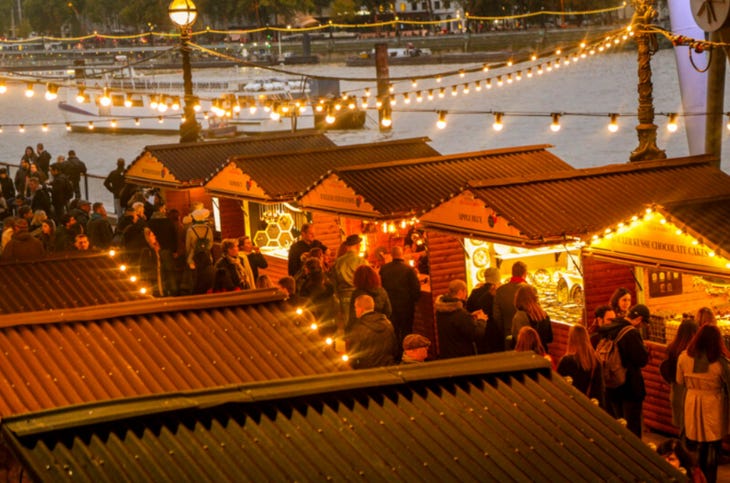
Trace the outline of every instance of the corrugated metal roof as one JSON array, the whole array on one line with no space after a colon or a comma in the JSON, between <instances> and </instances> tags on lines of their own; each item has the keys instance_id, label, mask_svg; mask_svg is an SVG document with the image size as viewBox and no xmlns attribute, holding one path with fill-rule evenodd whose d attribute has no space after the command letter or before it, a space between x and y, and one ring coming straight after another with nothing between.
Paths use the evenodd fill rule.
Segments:
<instances>
[{"instance_id":1,"label":"corrugated metal roof","mask_svg":"<svg viewBox=\"0 0 730 483\"><path fill-rule=\"evenodd\" d=\"M236 156L231 161L243 174L255 182L265 194L266 199L273 201L291 201L330 170L347 166L378 163L400 160L435 156L440 154L426 143L431 140L424 137L375 143L352 145L323 149L299 150L295 152L256 156ZM250 197L249 192L242 187L239 192L227 191L219 194L211 185L217 182L216 177L227 173L215 174L206 182L206 189L213 194L245 198ZM219 171L226 167L221 165Z\"/></svg>"},{"instance_id":2,"label":"corrugated metal roof","mask_svg":"<svg viewBox=\"0 0 730 483\"><path fill-rule=\"evenodd\" d=\"M641 441L549 369L545 360L532 354L512 353L381 369L208 392L86 406L3 420L4 435L32 476L40 480L128 481L309 481L314 480L417 481L686 481L685 477Z\"/></svg>"},{"instance_id":3,"label":"corrugated metal roof","mask_svg":"<svg viewBox=\"0 0 730 483\"><path fill-rule=\"evenodd\" d=\"M261 155L271 153L332 147L336 144L322 133L316 132L264 135L194 143L154 145L146 146L142 152L129 167L128 171L142 158L150 156L158 161L181 184L201 185L204 179L209 176L224 164L229 157L237 155ZM134 180L147 182L147 178L138 174ZM157 175L151 174L150 181L157 181Z\"/></svg>"},{"instance_id":4,"label":"corrugated metal roof","mask_svg":"<svg viewBox=\"0 0 730 483\"><path fill-rule=\"evenodd\" d=\"M373 165L337 168L329 176L339 178L367 203L371 204L382 217L418 215L459 192L470 179L510 178L573 169L570 165L548 151L549 145L536 145L467 153ZM307 206L306 195L318 189L319 184L302 197L302 206Z\"/></svg>"},{"instance_id":5,"label":"corrugated metal roof","mask_svg":"<svg viewBox=\"0 0 730 483\"><path fill-rule=\"evenodd\" d=\"M701 238L705 243L711 246L726 258L730 258L730 231L726 225L730 219L730 196L705 201L683 202L662 207L662 211L676 224L689 228L697 238Z\"/></svg>"},{"instance_id":6,"label":"corrugated metal roof","mask_svg":"<svg viewBox=\"0 0 730 483\"><path fill-rule=\"evenodd\" d=\"M8 262L0 263L0 284L3 288L3 295L0 299L0 314L14 314L38 311L55 311L96 305L139 300L147 300L152 297L140 293L138 284L129 281L129 275L119 270L119 261L105 253L80 254L73 251L63 255L32 262Z\"/></svg>"},{"instance_id":7,"label":"corrugated metal roof","mask_svg":"<svg viewBox=\"0 0 730 483\"><path fill-rule=\"evenodd\" d=\"M281 303L283 296L277 290L263 289L244 292L148 300L64 311L51 311L27 314L21 319L16 316L0 316L0 417L83 403L220 386L333 372L347 369L320 337Z\"/></svg>"},{"instance_id":8,"label":"corrugated metal roof","mask_svg":"<svg viewBox=\"0 0 730 483\"><path fill-rule=\"evenodd\" d=\"M596 233L638 214L647 204L660 204L730 195L730 176L712 165L713 159L707 155L659 161L644 161L535 176L527 179L491 180L484 182L470 182L468 189L528 238L534 240L539 239Z\"/></svg>"}]
</instances>

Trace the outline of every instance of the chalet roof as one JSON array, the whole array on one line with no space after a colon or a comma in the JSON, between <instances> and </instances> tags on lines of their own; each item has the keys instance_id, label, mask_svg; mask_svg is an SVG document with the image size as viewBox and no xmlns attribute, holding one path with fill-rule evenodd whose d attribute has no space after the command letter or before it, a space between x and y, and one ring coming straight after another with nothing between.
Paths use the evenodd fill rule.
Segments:
<instances>
[{"instance_id":1,"label":"chalet roof","mask_svg":"<svg viewBox=\"0 0 730 483\"><path fill-rule=\"evenodd\" d=\"M125 174L127 179L137 183L162 186L200 186L204 179L221 167L232 155L250 155L255 156L269 153L332 147L336 144L320 132L304 132L253 136L195 143L182 143L146 146L143 151L130 165Z\"/></svg>"},{"instance_id":2,"label":"chalet roof","mask_svg":"<svg viewBox=\"0 0 730 483\"><path fill-rule=\"evenodd\" d=\"M425 158L386 163L334 168L323 177L301 197L300 204L305 207L326 211L387 218L409 215L418 215L459 192L469 180L480 179L525 177L540 173L570 170L571 166L547 150L551 145L534 145ZM322 194L328 190L330 184L340 182L351 190L351 199L357 199L358 203L350 208L331 201L331 195L324 200ZM362 209L371 206L374 213L364 213Z\"/></svg>"},{"instance_id":3,"label":"chalet roof","mask_svg":"<svg viewBox=\"0 0 730 483\"><path fill-rule=\"evenodd\" d=\"M686 481L682 474L550 369L548 361L531 354L513 352L493 355L231 387L208 391L188 392L67 408L3 419L2 434L21 459L30 475L39 480L75 479L89 481L259 481L363 480L414 481Z\"/></svg>"},{"instance_id":4,"label":"chalet roof","mask_svg":"<svg viewBox=\"0 0 730 483\"><path fill-rule=\"evenodd\" d=\"M726 225L730 219L730 196L706 200L694 201L687 201L670 204L659 208L675 223L691 231L693 235L723 254L725 258L730 258L730 231Z\"/></svg>"},{"instance_id":5,"label":"chalet roof","mask_svg":"<svg viewBox=\"0 0 730 483\"><path fill-rule=\"evenodd\" d=\"M11 314L0 317L0 417L84 403L106 401L119 398L158 394L333 372L345 369L322 339L282 302L283 294L271 288L244 292L168 298L103 305L65 311L46 311L25 314L23 319Z\"/></svg>"},{"instance_id":6,"label":"chalet roof","mask_svg":"<svg viewBox=\"0 0 730 483\"><path fill-rule=\"evenodd\" d=\"M256 156L236 156L209 178L205 185L206 191L218 196L270 201L292 201L325 173L334 168L357 165L372 164L408 159L434 156L440 154L427 144L428 138L424 137L373 143L304 150Z\"/></svg>"},{"instance_id":7,"label":"chalet roof","mask_svg":"<svg viewBox=\"0 0 730 483\"><path fill-rule=\"evenodd\" d=\"M538 175L525 178L470 181L467 190L506 220L529 240L560 238L564 236L582 236L603 231L607 227L628 219L640 212L649 204L666 204L689 200L708 199L730 195L730 176L712 165L713 158L706 155L658 161L646 161ZM424 219L424 225L432 224Z\"/></svg>"},{"instance_id":8,"label":"chalet roof","mask_svg":"<svg viewBox=\"0 0 730 483\"><path fill-rule=\"evenodd\" d=\"M105 253L80 254L75 252L69 252L38 261L26 262L0 262L0 284L3 288L3 295L0 299L0 314L14 314L41 311L59 311L102 304L148 300L151 296L140 293L138 285L130 281L129 275L119 269L119 261Z\"/></svg>"}]
</instances>

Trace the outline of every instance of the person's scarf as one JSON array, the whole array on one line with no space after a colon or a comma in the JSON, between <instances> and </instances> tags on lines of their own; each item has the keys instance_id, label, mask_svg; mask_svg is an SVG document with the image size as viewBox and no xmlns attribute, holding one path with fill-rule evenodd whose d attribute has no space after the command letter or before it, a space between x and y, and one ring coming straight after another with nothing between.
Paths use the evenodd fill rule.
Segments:
<instances>
[{"instance_id":1,"label":"person's scarf","mask_svg":"<svg viewBox=\"0 0 730 483\"><path fill-rule=\"evenodd\" d=\"M524 284L528 283L527 282L523 277L518 277L514 276L510 278L509 283Z\"/></svg>"},{"instance_id":2,"label":"person's scarf","mask_svg":"<svg viewBox=\"0 0 730 483\"><path fill-rule=\"evenodd\" d=\"M238 256L232 256L226 255L226 258L234 267L238 276L239 282L239 286L243 289L248 289L252 287L251 282L248 278L248 276L241 262L241 258Z\"/></svg>"}]
</instances>

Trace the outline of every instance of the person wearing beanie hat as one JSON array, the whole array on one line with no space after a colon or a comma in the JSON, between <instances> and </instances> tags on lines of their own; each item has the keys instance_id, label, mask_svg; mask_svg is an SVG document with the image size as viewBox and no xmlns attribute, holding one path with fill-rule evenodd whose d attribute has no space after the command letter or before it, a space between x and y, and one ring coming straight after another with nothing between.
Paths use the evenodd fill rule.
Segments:
<instances>
[{"instance_id":1,"label":"person wearing beanie hat","mask_svg":"<svg viewBox=\"0 0 730 483\"><path fill-rule=\"evenodd\" d=\"M645 385L641 369L649 363L649 352L645 345L638 327L642 322L649 322L650 314L649 308L642 304L637 304L630 308L625 317L615 318L610 324L602 326L597 329L601 339L607 338L614 341L621 357L622 364L626 369L626 378L624 383L618 387L606 388L606 404L608 412L616 419L622 418L626 420L628 429L641 438L642 432L642 419L643 401L646 395Z\"/></svg>"},{"instance_id":2,"label":"person wearing beanie hat","mask_svg":"<svg viewBox=\"0 0 730 483\"><path fill-rule=\"evenodd\" d=\"M477 349L479 354L499 352L503 350L505 337L503 325L496 323L494 316L494 298L497 290L501 284L501 276L498 267L488 267L482 271L478 278L484 280L472 290L466 302L466 310L472 313L480 310L483 311L487 318L484 337L477 342Z\"/></svg>"}]
</instances>

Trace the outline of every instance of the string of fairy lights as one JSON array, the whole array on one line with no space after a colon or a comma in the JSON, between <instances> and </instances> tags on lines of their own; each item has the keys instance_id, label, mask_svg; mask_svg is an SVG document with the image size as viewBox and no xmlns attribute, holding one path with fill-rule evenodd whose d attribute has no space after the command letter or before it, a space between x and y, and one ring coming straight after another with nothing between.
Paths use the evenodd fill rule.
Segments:
<instances>
[{"instance_id":1,"label":"string of fairy lights","mask_svg":"<svg viewBox=\"0 0 730 483\"><path fill-rule=\"evenodd\" d=\"M561 129L561 119L565 117L603 117L607 119L607 128L610 133L618 132L621 117L638 117L637 113L605 112L529 112L485 110L465 110L426 106L447 99L499 89L525 81L529 81L574 65L585 59L620 48L636 35L635 26L629 25L566 49L528 54L518 54L503 61L487 63L423 75L391 78L387 95L373 95L376 77L340 77L305 74L277 67L257 65L191 42L189 47L200 52L242 65L304 79L331 79L369 85L345 92L338 98L326 97L315 99L285 95L228 92L213 97L197 96L193 99L195 111L201 113L204 119L236 119L245 109L252 115L260 111L275 121L285 117L300 116L309 111L323 113L326 124L333 124L342 110L381 110L387 102L391 113L429 113L435 116L436 128L446 129L449 116L460 115L493 116L492 129L502 131L506 117L547 117L550 131L556 132ZM24 84L26 98L35 98L35 85L45 84L45 100L56 101L60 89L76 89L76 103L81 105L94 103L102 109L121 104L128 108L138 105L140 97L149 97L149 113L101 117L86 122L86 129L93 130L102 124L112 130L124 123L140 124L144 119L155 119L160 123L171 121L184 122L180 94L139 89L120 89L111 83L90 85L76 80L45 80L41 77L0 77L0 95L5 94L9 85ZM45 123L21 123L0 125L0 134L6 129L15 129L21 133L38 128L44 132L61 125L69 132L80 125L76 122L49 122ZM723 45L664 33L676 45L686 45L698 53ZM702 113L660 112L654 114L667 117L666 127L669 132L677 132L679 117L706 115ZM77 40L95 37L112 38L132 38L151 34L147 33L128 36L109 36L96 34L64 40ZM290 29L286 31L307 31L320 28L343 28L345 24L330 24L325 26ZM204 32L225 33L249 33L263 31L259 29L240 31L215 31L208 29ZM503 17L467 17L473 20L489 20L513 18L518 16ZM392 126L392 116L380 116L385 127ZM618 7L579 13L585 14L609 11ZM648 32L663 33L658 27L649 26ZM410 22L396 19L379 25ZM345 25L356 28L375 24ZM728 120L727 127L730 131L730 113L726 113Z\"/></svg>"}]
</instances>

